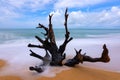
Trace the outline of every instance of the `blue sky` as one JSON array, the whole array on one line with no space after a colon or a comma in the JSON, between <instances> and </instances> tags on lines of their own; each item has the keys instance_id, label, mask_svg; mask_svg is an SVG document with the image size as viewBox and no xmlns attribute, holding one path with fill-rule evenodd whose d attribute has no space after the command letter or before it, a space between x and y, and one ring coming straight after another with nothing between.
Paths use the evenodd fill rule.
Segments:
<instances>
[{"instance_id":1,"label":"blue sky","mask_svg":"<svg viewBox=\"0 0 120 80\"><path fill-rule=\"evenodd\" d=\"M53 17L53 27L56 28L65 28L63 27L64 21L64 12L66 7L68 7L69 11L68 10L69 14L68 26L71 28L116 28L120 28L120 0L0 0L0 28L35 28L38 24L39 23L43 24L46 26L48 26L48 15L50 14L54 14Z\"/></svg>"}]
</instances>

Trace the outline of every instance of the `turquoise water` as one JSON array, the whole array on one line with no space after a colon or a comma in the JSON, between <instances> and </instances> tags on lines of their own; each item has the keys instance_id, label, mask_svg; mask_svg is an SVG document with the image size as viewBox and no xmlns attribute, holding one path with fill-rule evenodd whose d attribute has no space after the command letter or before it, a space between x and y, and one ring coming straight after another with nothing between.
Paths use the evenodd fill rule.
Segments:
<instances>
[{"instance_id":1,"label":"turquoise water","mask_svg":"<svg viewBox=\"0 0 120 80\"><path fill-rule=\"evenodd\" d=\"M43 38L44 36L40 33L45 31L41 29L0 29L0 44L2 44L8 41L17 40L30 39L34 39L35 34L36 35L39 36ZM120 33L120 29L69 29L70 33L70 36L74 38L74 39L81 38L99 38L111 36L112 38L112 36L117 34L118 36ZM65 30L63 29L54 29L55 33L56 40L60 40L64 39Z\"/></svg>"}]
</instances>

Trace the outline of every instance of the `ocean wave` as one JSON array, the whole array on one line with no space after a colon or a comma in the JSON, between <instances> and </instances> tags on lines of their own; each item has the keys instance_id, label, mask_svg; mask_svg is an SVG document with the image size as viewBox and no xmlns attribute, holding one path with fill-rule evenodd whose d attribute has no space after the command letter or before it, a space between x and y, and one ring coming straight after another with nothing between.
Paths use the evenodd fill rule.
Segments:
<instances>
[{"instance_id":1,"label":"ocean wave","mask_svg":"<svg viewBox=\"0 0 120 80\"><path fill-rule=\"evenodd\" d=\"M36 35L42 37L40 38L44 38L45 37L41 34L41 30L43 33L43 30L33 29L8 29L6 30L5 28L4 30L0 30L0 44L11 43L18 43L16 42L20 43L24 43L25 42L26 44L27 40L29 42L30 40L34 40L35 39L34 36ZM114 36L116 38L118 38L120 35L120 30L99 30L95 29L97 30L93 30L85 29L87 30L74 29L70 29L70 36L74 38L75 39L81 39L96 38L112 38ZM65 34L64 29L55 29L54 32L55 30L55 34L56 40L64 40L65 38Z\"/></svg>"},{"instance_id":2,"label":"ocean wave","mask_svg":"<svg viewBox=\"0 0 120 80\"><path fill-rule=\"evenodd\" d=\"M88 38L112 38L113 36L116 37L120 37L120 33L108 33L110 34L105 34L93 35L89 34L85 36Z\"/></svg>"},{"instance_id":3,"label":"ocean wave","mask_svg":"<svg viewBox=\"0 0 120 80\"><path fill-rule=\"evenodd\" d=\"M0 33L0 40L5 40L16 39L18 36L14 34L10 33Z\"/></svg>"}]
</instances>

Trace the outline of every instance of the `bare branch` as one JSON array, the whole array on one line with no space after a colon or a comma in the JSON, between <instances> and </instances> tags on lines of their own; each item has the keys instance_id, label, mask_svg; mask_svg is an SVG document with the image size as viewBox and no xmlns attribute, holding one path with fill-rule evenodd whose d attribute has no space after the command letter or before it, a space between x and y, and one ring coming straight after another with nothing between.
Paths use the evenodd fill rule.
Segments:
<instances>
[{"instance_id":1,"label":"bare branch","mask_svg":"<svg viewBox=\"0 0 120 80\"><path fill-rule=\"evenodd\" d=\"M43 46L31 44L28 44L28 47L34 47L41 48L45 48Z\"/></svg>"},{"instance_id":2,"label":"bare branch","mask_svg":"<svg viewBox=\"0 0 120 80\"><path fill-rule=\"evenodd\" d=\"M45 59L41 56L35 53L31 50L29 51L31 52L30 56L32 56L42 60L43 60Z\"/></svg>"},{"instance_id":3,"label":"bare branch","mask_svg":"<svg viewBox=\"0 0 120 80\"><path fill-rule=\"evenodd\" d=\"M49 15L49 24L52 24L51 21L53 14Z\"/></svg>"},{"instance_id":4,"label":"bare branch","mask_svg":"<svg viewBox=\"0 0 120 80\"><path fill-rule=\"evenodd\" d=\"M67 40L67 43L71 41L73 38L72 36L71 38Z\"/></svg>"},{"instance_id":5,"label":"bare branch","mask_svg":"<svg viewBox=\"0 0 120 80\"><path fill-rule=\"evenodd\" d=\"M67 26L67 22L69 14L67 13L68 9L69 8L66 8L65 15L65 20L64 27L65 25L66 34L70 34L69 33Z\"/></svg>"},{"instance_id":6,"label":"bare branch","mask_svg":"<svg viewBox=\"0 0 120 80\"><path fill-rule=\"evenodd\" d=\"M36 40L37 38L39 42L40 41L41 43L45 43L44 42L40 37L36 36L35 35Z\"/></svg>"},{"instance_id":7,"label":"bare branch","mask_svg":"<svg viewBox=\"0 0 120 80\"><path fill-rule=\"evenodd\" d=\"M39 23L37 28L43 28L46 32L47 33L43 33L46 37L48 34L48 28L43 25Z\"/></svg>"},{"instance_id":8,"label":"bare branch","mask_svg":"<svg viewBox=\"0 0 120 80\"><path fill-rule=\"evenodd\" d=\"M69 36L70 34L68 30L67 25L68 15L70 14L67 13L68 9L66 7L65 16L65 23L64 24L66 33L65 36L65 40L61 46L59 48L59 53L60 51L62 55L65 50L67 43L71 41L73 39L72 36L69 40Z\"/></svg>"},{"instance_id":9,"label":"bare branch","mask_svg":"<svg viewBox=\"0 0 120 80\"><path fill-rule=\"evenodd\" d=\"M49 15L49 33L48 37L50 40L50 42L56 44L54 32L52 26L52 22L51 21L53 14L51 15Z\"/></svg>"}]
</instances>

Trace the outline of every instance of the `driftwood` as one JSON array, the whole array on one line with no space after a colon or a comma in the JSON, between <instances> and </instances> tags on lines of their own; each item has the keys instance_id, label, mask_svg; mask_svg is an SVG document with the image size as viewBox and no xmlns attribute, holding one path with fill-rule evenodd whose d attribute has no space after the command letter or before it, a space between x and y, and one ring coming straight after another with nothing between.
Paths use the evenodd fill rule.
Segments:
<instances>
[{"instance_id":1,"label":"driftwood","mask_svg":"<svg viewBox=\"0 0 120 80\"><path fill-rule=\"evenodd\" d=\"M97 58L93 58L89 56L86 55L86 52L85 54L81 54L81 48L78 52L75 48L76 54L77 55L73 58L68 60L67 61L64 65L72 67L76 65L77 64L82 63L86 61L89 62L105 62L106 63L110 61L110 59L108 55L108 50L105 44L103 46L103 51L101 57Z\"/></svg>"},{"instance_id":2,"label":"driftwood","mask_svg":"<svg viewBox=\"0 0 120 80\"><path fill-rule=\"evenodd\" d=\"M58 47L56 43L55 37L52 24L52 18L53 14L51 15L49 15L49 25L50 26L46 27L43 25L39 23L37 28L41 28L45 30L45 33L41 33L45 36L45 39L40 38L39 36L35 36L35 38L42 44L38 45L32 44L28 44L28 47L35 48L37 48L44 49L46 53L46 56L43 57L37 54L31 50L30 49L31 54L30 55L37 58L42 60L43 62L43 64L39 66L31 67L28 69L33 70L34 70L38 72L42 72L43 70L40 66L46 65L50 64L48 65L55 66L61 66L64 64L62 63L65 58L66 58L66 54L64 52L68 43L74 38L70 37L70 33L68 29L67 24L68 16L69 16L67 12L68 10L67 8L65 12L65 13L64 17L65 15L65 24L64 22L65 30L65 39L63 43L64 44L62 44ZM69 59L65 64L65 65L70 66L75 66L76 64L83 63L83 61L96 62L100 62L100 61L104 62L108 62L110 60L106 61L105 57L108 56L108 51L106 47L106 45L104 45L104 50L101 58L92 58L89 56L84 55L86 54L82 55L81 52L81 48L78 52L75 48L76 54L76 55L73 59ZM105 55L106 55L107 56L103 56Z\"/></svg>"},{"instance_id":3,"label":"driftwood","mask_svg":"<svg viewBox=\"0 0 120 80\"><path fill-rule=\"evenodd\" d=\"M41 65L33 67L34 66L29 67L30 70L34 70L38 72L39 73L40 73L44 71L44 66L48 65L50 63L51 59L51 58L48 52L47 51L46 49L45 52L46 50L46 55L43 57L37 54L31 50L29 51L31 52L30 56L32 56L42 60L43 62Z\"/></svg>"},{"instance_id":4,"label":"driftwood","mask_svg":"<svg viewBox=\"0 0 120 80\"><path fill-rule=\"evenodd\" d=\"M48 28L43 25L39 23L39 26L36 28L42 28L47 32L45 33L41 33L46 37L45 40L44 40L37 36L34 37L37 39L39 39L37 40L43 44L41 45L39 45L29 44L28 47L34 47L44 49L51 54L51 58L50 65L55 66L59 66L57 65L62 66L63 65L62 62L65 58L66 56L66 54L64 53L66 46L68 43L69 42L74 38L68 36L70 35L70 34L67 27L67 21L68 17L67 10L66 8L65 15L65 25L64 23L66 32L65 36L65 39L62 45L60 45L60 47L57 46L54 33L51 20L53 15L54 14L50 15L49 16L49 28ZM35 55L32 55L32 56L42 59L42 58Z\"/></svg>"}]
</instances>

